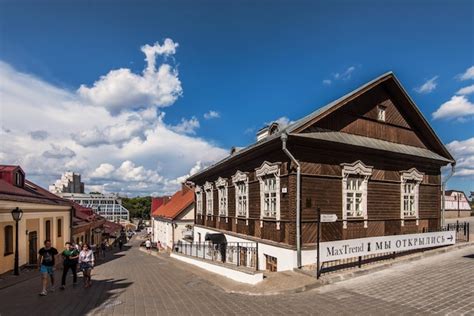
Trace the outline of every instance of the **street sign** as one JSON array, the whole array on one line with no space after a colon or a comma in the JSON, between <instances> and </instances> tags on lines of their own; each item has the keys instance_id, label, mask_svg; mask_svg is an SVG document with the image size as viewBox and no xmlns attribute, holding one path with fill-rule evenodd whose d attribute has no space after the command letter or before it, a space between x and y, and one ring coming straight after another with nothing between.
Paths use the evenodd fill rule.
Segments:
<instances>
[{"instance_id":1,"label":"street sign","mask_svg":"<svg viewBox=\"0 0 474 316\"><path fill-rule=\"evenodd\" d=\"M320 244L320 262L324 262L355 257L373 254L396 252L418 249L445 246L455 244L456 237L454 231L444 231L442 232L437 232L413 234L398 235L374 237L324 242Z\"/></svg>"},{"instance_id":2,"label":"street sign","mask_svg":"<svg viewBox=\"0 0 474 316\"><path fill-rule=\"evenodd\" d=\"M322 214L320 215L321 217L321 222L335 222L337 219L338 218L336 214Z\"/></svg>"}]
</instances>

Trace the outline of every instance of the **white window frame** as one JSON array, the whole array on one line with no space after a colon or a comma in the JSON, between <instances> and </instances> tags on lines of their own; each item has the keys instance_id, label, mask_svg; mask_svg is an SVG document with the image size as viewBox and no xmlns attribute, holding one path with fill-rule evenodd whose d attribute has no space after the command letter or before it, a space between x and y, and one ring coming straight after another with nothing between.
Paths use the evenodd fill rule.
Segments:
<instances>
[{"instance_id":1,"label":"white window frame","mask_svg":"<svg viewBox=\"0 0 474 316\"><path fill-rule=\"evenodd\" d=\"M404 226L405 219L416 219L416 225L419 226L419 186L422 182L424 178L424 174L420 172L415 168L410 168L412 169L401 171L400 174L400 210L401 226ZM414 199L413 212L413 216L405 213L410 210L405 209L405 198L408 198L409 201L411 195ZM409 195L405 193L405 185L408 183L413 183L413 191Z\"/></svg>"},{"instance_id":2,"label":"white window frame","mask_svg":"<svg viewBox=\"0 0 474 316\"><path fill-rule=\"evenodd\" d=\"M198 215L202 215L203 213L203 201L202 196L203 194L202 189L200 186L196 186L195 188L196 200L196 211Z\"/></svg>"},{"instance_id":3,"label":"white window frame","mask_svg":"<svg viewBox=\"0 0 474 316\"><path fill-rule=\"evenodd\" d=\"M228 221L228 183L227 179L226 179L219 177L217 181L216 180L215 185L218 191L218 212L219 214L218 221L220 221L220 217L225 217L226 224Z\"/></svg>"},{"instance_id":4,"label":"white window frame","mask_svg":"<svg viewBox=\"0 0 474 316\"><path fill-rule=\"evenodd\" d=\"M206 197L206 215L210 215L213 216L213 187L212 183L208 182L207 181L204 185L204 189Z\"/></svg>"},{"instance_id":5,"label":"white window frame","mask_svg":"<svg viewBox=\"0 0 474 316\"><path fill-rule=\"evenodd\" d=\"M386 120L386 107L382 105L379 105L377 108L377 117L378 121L385 122Z\"/></svg>"},{"instance_id":6,"label":"white window frame","mask_svg":"<svg viewBox=\"0 0 474 316\"><path fill-rule=\"evenodd\" d=\"M232 181L234 185L235 193L235 217L236 225L238 222L238 218L246 218L246 225L248 225L249 211L249 180L248 173L244 172L238 170L232 178ZM240 208L240 201L245 201L245 209ZM243 186L244 190L243 195L239 189L239 185Z\"/></svg>"},{"instance_id":7,"label":"white window frame","mask_svg":"<svg viewBox=\"0 0 474 316\"><path fill-rule=\"evenodd\" d=\"M263 222L264 218L272 218L276 220L276 229L279 230L280 228L281 213L280 212L280 167L281 163L277 162L275 163L271 163L265 160L260 167L255 169L255 174L259 181L260 185L260 227L263 227ZM265 204L266 194L270 194L275 193L275 216L266 216ZM266 185L266 180L269 177L275 177L275 187L270 191ZM268 205L272 204L271 201L271 196Z\"/></svg>"},{"instance_id":8,"label":"white window frame","mask_svg":"<svg viewBox=\"0 0 474 316\"><path fill-rule=\"evenodd\" d=\"M359 218L364 219L364 228L367 228L368 221L367 208L367 203L368 181L372 173L373 167L365 165L362 161L359 160L351 164L341 164L342 168L342 208L343 228L346 229L347 227L348 212L347 209L347 194L351 194L355 192L347 189L348 179L351 177L358 177L362 180L359 187L360 188L356 191L362 193L360 205L361 207L361 215L356 217L349 217L352 218ZM352 196L355 198L355 195Z\"/></svg>"}]
</instances>

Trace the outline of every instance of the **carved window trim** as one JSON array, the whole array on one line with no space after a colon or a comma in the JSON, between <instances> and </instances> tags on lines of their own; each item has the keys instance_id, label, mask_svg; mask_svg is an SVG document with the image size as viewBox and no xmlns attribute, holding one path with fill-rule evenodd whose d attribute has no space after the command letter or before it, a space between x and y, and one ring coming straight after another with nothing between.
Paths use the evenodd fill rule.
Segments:
<instances>
[{"instance_id":1,"label":"carved window trim","mask_svg":"<svg viewBox=\"0 0 474 316\"><path fill-rule=\"evenodd\" d=\"M271 218L276 220L276 229L279 230L280 228L281 213L280 210L280 167L281 163L277 162L275 163L271 163L265 160L260 167L255 169L255 174L259 181L260 187L260 227L263 227L263 219L266 218L265 213L265 194L275 193L275 216ZM270 191L266 190L266 181L270 177L275 177L275 181L274 188ZM269 200L270 198L269 204L270 206L272 197L270 195Z\"/></svg>"},{"instance_id":2,"label":"carved window trim","mask_svg":"<svg viewBox=\"0 0 474 316\"><path fill-rule=\"evenodd\" d=\"M238 222L238 218L244 217L246 220L246 225L248 225L249 211L249 180L248 173L238 170L232 177L232 181L234 185L235 191L235 219L236 225ZM244 194L240 194L239 185L243 185L245 190ZM244 214L242 216L242 211L240 205L241 200L243 205L245 201L245 210L243 210Z\"/></svg>"},{"instance_id":3,"label":"carved window trim","mask_svg":"<svg viewBox=\"0 0 474 316\"><path fill-rule=\"evenodd\" d=\"M415 168L410 168L412 169L400 171L400 210L401 226L404 226L406 218L416 219L416 225L419 226L419 186L422 182L424 178L424 174L420 172ZM405 198L406 196L408 201L407 205L408 207L410 198L413 194L414 200L414 214L410 216L404 213L406 212L405 205ZM409 193L405 193L407 183L411 183L414 185L413 192Z\"/></svg>"},{"instance_id":4,"label":"carved window trim","mask_svg":"<svg viewBox=\"0 0 474 316\"><path fill-rule=\"evenodd\" d=\"M213 186L211 182L206 182L203 187L205 192L206 198L206 215L208 215L212 216L213 214Z\"/></svg>"},{"instance_id":5,"label":"carved window trim","mask_svg":"<svg viewBox=\"0 0 474 316\"><path fill-rule=\"evenodd\" d=\"M200 186L196 186L195 188L196 200L196 211L198 215L202 215L203 213L203 192L201 187Z\"/></svg>"},{"instance_id":6,"label":"carved window trim","mask_svg":"<svg viewBox=\"0 0 474 316\"><path fill-rule=\"evenodd\" d=\"M217 181L215 183L216 188L218 192L218 212L219 214L218 221L220 221L220 217L223 216L225 217L225 221L228 222L228 180L221 177L219 177Z\"/></svg>"},{"instance_id":7,"label":"carved window trim","mask_svg":"<svg viewBox=\"0 0 474 316\"><path fill-rule=\"evenodd\" d=\"M366 166L362 161L358 160L351 164L345 163L341 164L342 168L342 208L343 228L346 229L347 227L347 222L348 218L347 213L347 186L349 177L360 177L362 181L361 181L360 185L359 190L362 194L361 199L361 214L360 218L364 219L364 228L367 228L368 223L367 206L368 180L372 174L373 168L372 166Z\"/></svg>"}]
</instances>

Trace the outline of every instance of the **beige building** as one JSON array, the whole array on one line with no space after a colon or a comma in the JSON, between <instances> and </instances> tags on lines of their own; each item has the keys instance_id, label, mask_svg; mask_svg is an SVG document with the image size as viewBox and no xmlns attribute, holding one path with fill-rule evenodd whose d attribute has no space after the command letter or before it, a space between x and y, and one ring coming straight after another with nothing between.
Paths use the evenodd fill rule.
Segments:
<instances>
[{"instance_id":1,"label":"beige building","mask_svg":"<svg viewBox=\"0 0 474 316\"><path fill-rule=\"evenodd\" d=\"M25 174L21 167L0 165L0 274L13 270L14 266L15 239L15 222L10 212L17 207L22 210L23 214L19 222L18 234L19 258L19 266L37 264L38 251L43 245L44 240L50 239L54 247L60 250L64 247L64 243L71 239L71 204L33 183L25 179Z\"/></svg>"}]
</instances>

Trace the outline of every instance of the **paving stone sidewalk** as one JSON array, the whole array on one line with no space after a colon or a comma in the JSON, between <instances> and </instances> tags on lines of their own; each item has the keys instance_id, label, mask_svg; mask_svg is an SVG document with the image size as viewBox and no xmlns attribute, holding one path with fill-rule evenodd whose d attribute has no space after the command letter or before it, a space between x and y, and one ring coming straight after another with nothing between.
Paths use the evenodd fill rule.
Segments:
<instances>
[{"instance_id":1,"label":"paving stone sidewalk","mask_svg":"<svg viewBox=\"0 0 474 316\"><path fill-rule=\"evenodd\" d=\"M0 290L0 315L199 315L291 315L295 314L308 315L436 315L474 315L474 246L455 251L400 265L368 275L298 294L263 296L252 296L226 293L220 288L200 277L195 272L180 269L173 260L160 260L143 252L138 249L138 241L132 241L133 247L125 251L116 253L113 259L97 267L93 273L94 283L92 288L88 289L68 287L65 291L57 291L45 297L38 296L40 285L37 278Z\"/></svg>"}]
</instances>

